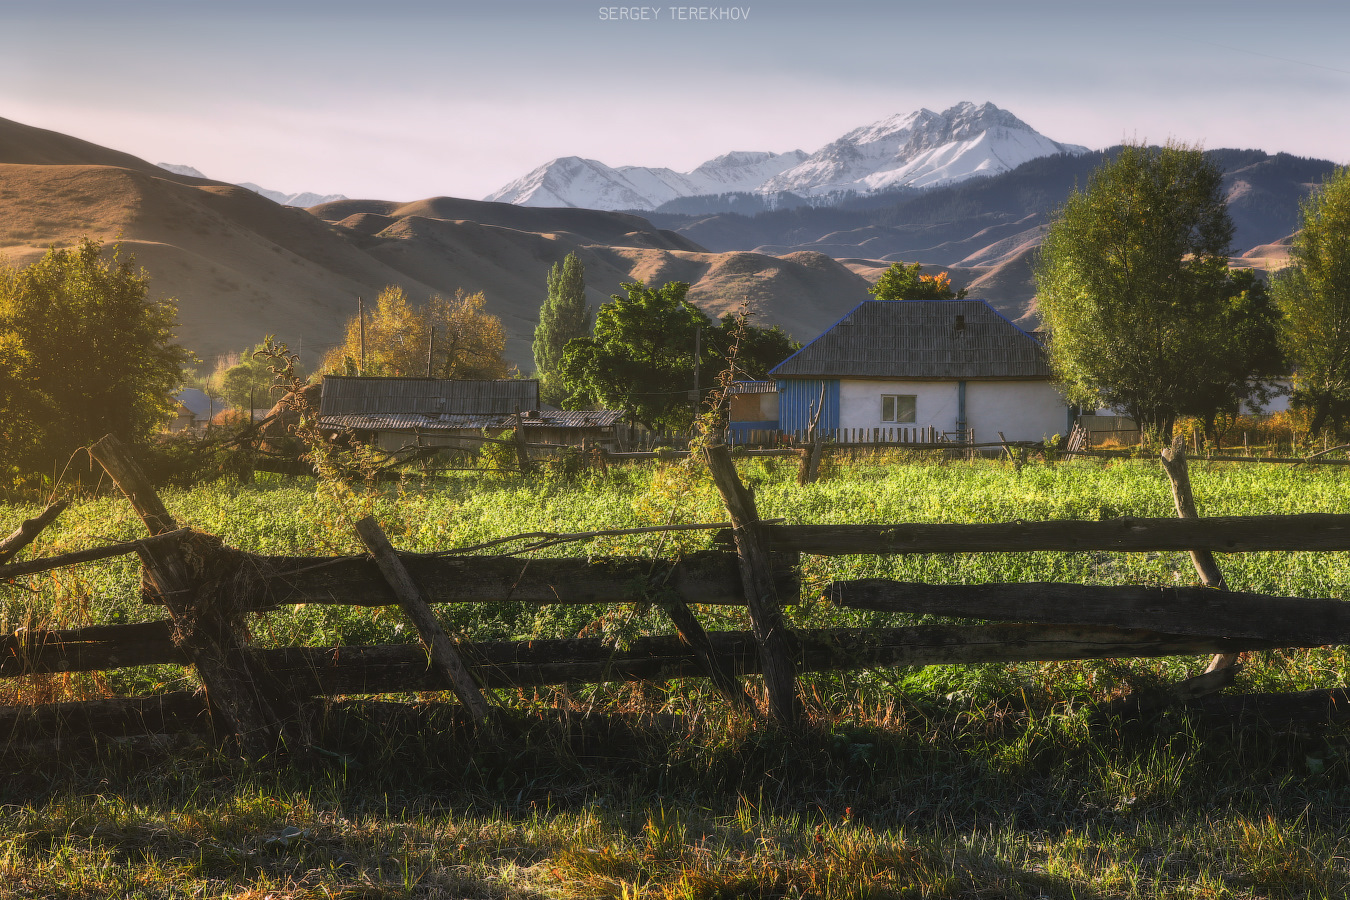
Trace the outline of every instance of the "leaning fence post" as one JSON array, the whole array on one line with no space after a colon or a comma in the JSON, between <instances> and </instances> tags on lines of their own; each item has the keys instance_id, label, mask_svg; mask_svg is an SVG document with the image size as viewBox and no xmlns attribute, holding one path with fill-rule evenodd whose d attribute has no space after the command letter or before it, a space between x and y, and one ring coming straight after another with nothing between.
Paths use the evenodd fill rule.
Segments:
<instances>
[{"instance_id":1,"label":"leaning fence post","mask_svg":"<svg viewBox=\"0 0 1350 900\"><path fill-rule=\"evenodd\" d=\"M1161 450L1161 464L1169 479L1178 516L1183 519L1199 519L1189 478L1184 439L1179 433L1174 439L1172 448ZM1226 581L1211 551L1207 549L1189 551L1193 565L1203 584L1219 590L1227 590ZM1231 666L1238 660L1238 654L1216 654L1205 671L1210 672Z\"/></svg>"},{"instance_id":2,"label":"leaning fence post","mask_svg":"<svg viewBox=\"0 0 1350 900\"><path fill-rule=\"evenodd\" d=\"M452 641L442 627L384 533L373 517L366 517L355 523L355 528L361 540L371 553L405 614L414 624L434 664L449 681L455 694L470 713L475 725L482 726L489 721L490 712L487 702Z\"/></svg>"},{"instance_id":3,"label":"leaning fence post","mask_svg":"<svg viewBox=\"0 0 1350 900\"><path fill-rule=\"evenodd\" d=\"M753 710L753 702L728 661L717 655L706 632L686 603L681 600L667 600L659 604L674 624L681 640L697 658L719 692L737 708Z\"/></svg>"},{"instance_id":4,"label":"leaning fence post","mask_svg":"<svg viewBox=\"0 0 1350 900\"><path fill-rule=\"evenodd\" d=\"M729 512L740 565L742 582L753 631L759 650L771 711L780 722L796 724L800 713L788 628L779 606L772 573L766 528L760 520L753 496L740 481L728 449L722 445L705 447L704 455L716 485Z\"/></svg>"},{"instance_id":5,"label":"leaning fence post","mask_svg":"<svg viewBox=\"0 0 1350 900\"><path fill-rule=\"evenodd\" d=\"M15 556L38 536L40 532L54 521L68 505L69 501L64 499L50 504L37 516L22 522L16 530L7 537L0 541L0 564L4 563Z\"/></svg>"},{"instance_id":6,"label":"leaning fence post","mask_svg":"<svg viewBox=\"0 0 1350 900\"><path fill-rule=\"evenodd\" d=\"M292 754L307 754L310 743L306 724L298 710L287 710L289 716L280 716L263 693L265 674L251 671L241 632L217 603L203 602L197 578L179 542L167 546L143 545L139 552L145 569L175 621L175 640L187 653L205 686L209 701L237 736L242 752L257 760L275 748L278 736L285 736ZM89 451L127 498L153 536L176 530L178 526L137 464L118 439L110 434L91 446Z\"/></svg>"}]
</instances>

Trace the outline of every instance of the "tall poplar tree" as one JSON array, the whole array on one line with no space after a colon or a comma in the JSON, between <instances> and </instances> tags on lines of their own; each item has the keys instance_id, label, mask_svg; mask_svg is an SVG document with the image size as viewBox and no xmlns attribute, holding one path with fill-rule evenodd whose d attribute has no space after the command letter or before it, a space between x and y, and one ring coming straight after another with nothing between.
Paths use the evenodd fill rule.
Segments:
<instances>
[{"instance_id":1,"label":"tall poplar tree","mask_svg":"<svg viewBox=\"0 0 1350 900\"><path fill-rule=\"evenodd\" d=\"M587 337L591 328L591 312L587 305L585 297L584 266L574 252L569 252L561 264L555 263L547 275L547 296L541 309L532 347L543 402L554 404L561 402L568 394L557 374L567 343L576 338Z\"/></svg>"},{"instance_id":2,"label":"tall poplar tree","mask_svg":"<svg viewBox=\"0 0 1350 900\"><path fill-rule=\"evenodd\" d=\"M1280 341L1295 370L1294 404L1311 411L1311 429L1315 434L1330 422L1344 424L1350 417L1350 168L1343 168L1334 173L1302 206L1302 230L1294 237L1290 268L1275 279L1272 293L1283 316Z\"/></svg>"}]
</instances>

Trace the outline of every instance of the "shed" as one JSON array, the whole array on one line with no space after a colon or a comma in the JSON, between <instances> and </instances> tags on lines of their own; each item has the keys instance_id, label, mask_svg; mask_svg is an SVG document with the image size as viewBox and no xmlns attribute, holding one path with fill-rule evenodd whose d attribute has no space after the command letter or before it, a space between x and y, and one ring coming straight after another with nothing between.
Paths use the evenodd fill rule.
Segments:
<instances>
[{"instance_id":1,"label":"shed","mask_svg":"<svg viewBox=\"0 0 1350 900\"><path fill-rule=\"evenodd\" d=\"M514 415L519 410L528 441L542 443L579 444L583 441L613 443L614 425L623 414L615 410L567 411L540 406L537 379L457 380L426 378L391 378L329 375L322 378L319 423L324 430L355 432L360 438L390 451L409 446L465 446L457 437L499 432L514 427Z\"/></svg>"},{"instance_id":2,"label":"shed","mask_svg":"<svg viewBox=\"0 0 1350 900\"><path fill-rule=\"evenodd\" d=\"M824 333L771 371L779 386L779 427L786 432L806 429L823 389L825 401L820 423L823 429L895 429L932 430L959 439L967 439L973 430L979 439L997 440L999 431L1009 440L1038 440L1071 428L1071 411L1054 385L1046 351L1040 341L1005 318L983 300L942 301L863 301Z\"/></svg>"}]
</instances>

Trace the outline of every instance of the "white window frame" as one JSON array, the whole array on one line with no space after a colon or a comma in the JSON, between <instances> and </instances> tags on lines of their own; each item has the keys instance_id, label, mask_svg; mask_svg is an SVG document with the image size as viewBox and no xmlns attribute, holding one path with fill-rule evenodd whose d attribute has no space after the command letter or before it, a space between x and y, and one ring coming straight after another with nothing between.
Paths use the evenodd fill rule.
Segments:
<instances>
[{"instance_id":1,"label":"white window frame","mask_svg":"<svg viewBox=\"0 0 1350 900\"><path fill-rule=\"evenodd\" d=\"M880 421L899 425L910 424L915 424L917 420L917 395L911 394L882 394L880 398ZM902 410L902 400L908 400L908 418L901 418L900 414ZM890 401L891 415L888 419L886 414L888 401Z\"/></svg>"}]
</instances>

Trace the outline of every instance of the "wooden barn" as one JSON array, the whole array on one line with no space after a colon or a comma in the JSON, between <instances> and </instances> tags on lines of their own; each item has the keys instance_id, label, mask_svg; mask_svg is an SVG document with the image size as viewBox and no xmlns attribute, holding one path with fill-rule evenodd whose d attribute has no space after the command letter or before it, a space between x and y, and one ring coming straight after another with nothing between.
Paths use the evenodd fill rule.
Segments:
<instances>
[{"instance_id":1,"label":"wooden barn","mask_svg":"<svg viewBox=\"0 0 1350 900\"><path fill-rule=\"evenodd\" d=\"M609 446L615 442L614 426L623 413L611 410L567 411L540 406L537 379L467 380L334 376L322 378L319 424L325 430L352 432L360 439L390 451L409 446L464 447L466 443L454 440L469 435L494 434L514 427L515 415L519 411L528 442L578 445L585 441Z\"/></svg>"},{"instance_id":2,"label":"wooden barn","mask_svg":"<svg viewBox=\"0 0 1350 900\"><path fill-rule=\"evenodd\" d=\"M862 302L827 331L771 371L778 384L779 428L788 432L807 429L823 388L825 400L819 426L827 430L893 430L897 434L933 431L950 439L998 440L1000 431L1009 440L1037 441L1051 435L1068 433L1073 415L1053 383L1047 355L1041 343L981 300L893 302L873 300Z\"/></svg>"}]
</instances>

